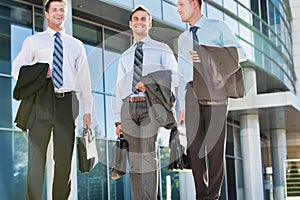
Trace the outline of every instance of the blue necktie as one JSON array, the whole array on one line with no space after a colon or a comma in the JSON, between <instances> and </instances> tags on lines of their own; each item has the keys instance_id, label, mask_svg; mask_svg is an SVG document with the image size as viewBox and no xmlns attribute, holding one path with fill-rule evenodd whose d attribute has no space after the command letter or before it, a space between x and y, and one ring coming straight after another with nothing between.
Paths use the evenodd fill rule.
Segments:
<instances>
[{"instance_id":1,"label":"blue necktie","mask_svg":"<svg viewBox=\"0 0 300 200\"><path fill-rule=\"evenodd\" d=\"M63 48L62 41L60 37L60 33L58 32L56 33L55 34L54 47L53 60L53 64L52 79L53 83L56 88L61 88L63 84Z\"/></svg>"},{"instance_id":2,"label":"blue necktie","mask_svg":"<svg viewBox=\"0 0 300 200\"><path fill-rule=\"evenodd\" d=\"M193 27L190 27L190 31L192 32L194 42L197 44L199 44L198 38L196 33L199 27L195 26L191 26Z\"/></svg>"},{"instance_id":3,"label":"blue necktie","mask_svg":"<svg viewBox=\"0 0 300 200\"><path fill-rule=\"evenodd\" d=\"M133 77L132 90L136 95L139 91L136 89L135 88L136 84L139 82L141 77L142 77L143 67L143 52L142 48L143 42L139 41L141 42L137 42L136 45L134 60L134 68Z\"/></svg>"}]
</instances>

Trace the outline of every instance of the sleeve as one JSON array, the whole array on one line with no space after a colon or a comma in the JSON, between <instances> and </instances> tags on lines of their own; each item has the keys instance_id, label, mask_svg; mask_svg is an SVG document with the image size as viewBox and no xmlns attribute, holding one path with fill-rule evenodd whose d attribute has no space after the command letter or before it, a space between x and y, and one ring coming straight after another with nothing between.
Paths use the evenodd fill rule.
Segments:
<instances>
[{"instance_id":1,"label":"sleeve","mask_svg":"<svg viewBox=\"0 0 300 200\"><path fill-rule=\"evenodd\" d=\"M24 40L21 50L15 59L12 64L12 76L16 79L18 79L19 72L21 67L25 65L29 65L32 64L33 59L32 52L30 47L31 45L30 38L28 37Z\"/></svg>"},{"instance_id":2,"label":"sleeve","mask_svg":"<svg viewBox=\"0 0 300 200\"><path fill-rule=\"evenodd\" d=\"M186 73L189 71L185 69L187 66L191 66L191 62L190 64L189 59L186 58L187 55L184 54L183 49L184 46L183 41L183 37L181 34L178 39L178 89L177 100L179 104L179 110L184 110L185 108L185 91L186 93L185 87L187 83L188 78Z\"/></svg>"},{"instance_id":3,"label":"sleeve","mask_svg":"<svg viewBox=\"0 0 300 200\"><path fill-rule=\"evenodd\" d=\"M247 60L247 57L245 51L241 45L237 37L235 36L230 28L225 22L221 21L219 26L218 24L218 26L220 29L222 33L221 36L222 36L221 41L222 44L221 45L225 47L233 46L237 48L238 53L239 57L239 62L241 62Z\"/></svg>"},{"instance_id":4,"label":"sleeve","mask_svg":"<svg viewBox=\"0 0 300 200\"><path fill-rule=\"evenodd\" d=\"M80 53L78 58L77 59L76 63L76 67L78 67L77 81L78 86L77 87L79 91L80 95L80 99L83 107L83 112L86 114L90 114L92 113L93 99L91 88L91 81L89 67L87 56L84 47L82 43L80 41L79 45Z\"/></svg>"},{"instance_id":5,"label":"sleeve","mask_svg":"<svg viewBox=\"0 0 300 200\"><path fill-rule=\"evenodd\" d=\"M175 91L174 88L177 87L178 87L178 65L175 57L173 52L170 47L166 45L166 53L163 54L163 59L162 59L164 63L163 62L163 66L165 66L165 68L170 69L172 73L172 80L171 87L173 92Z\"/></svg>"},{"instance_id":6,"label":"sleeve","mask_svg":"<svg viewBox=\"0 0 300 200\"><path fill-rule=\"evenodd\" d=\"M122 89L122 77L124 76L124 72L123 70L124 68L122 62L122 56L119 60L118 68L118 72L116 86L116 95L114 108L114 112L115 122L117 123L121 122L121 109L123 102L121 93Z\"/></svg>"}]
</instances>

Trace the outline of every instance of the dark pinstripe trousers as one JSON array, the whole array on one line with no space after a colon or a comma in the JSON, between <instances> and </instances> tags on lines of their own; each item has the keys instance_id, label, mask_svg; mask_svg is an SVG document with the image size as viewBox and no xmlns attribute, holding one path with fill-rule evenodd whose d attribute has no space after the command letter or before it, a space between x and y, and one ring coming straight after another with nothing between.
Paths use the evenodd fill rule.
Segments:
<instances>
[{"instance_id":1,"label":"dark pinstripe trousers","mask_svg":"<svg viewBox=\"0 0 300 200\"><path fill-rule=\"evenodd\" d=\"M149 110L146 102L142 102L132 103L127 100L126 99L122 106L121 115L122 129L124 137L128 142L129 146L129 154L130 176L131 192L132 200L156 200L158 191L158 165L157 142L157 138L159 127L157 123L149 117L148 110Z\"/></svg>"}]
</instances>

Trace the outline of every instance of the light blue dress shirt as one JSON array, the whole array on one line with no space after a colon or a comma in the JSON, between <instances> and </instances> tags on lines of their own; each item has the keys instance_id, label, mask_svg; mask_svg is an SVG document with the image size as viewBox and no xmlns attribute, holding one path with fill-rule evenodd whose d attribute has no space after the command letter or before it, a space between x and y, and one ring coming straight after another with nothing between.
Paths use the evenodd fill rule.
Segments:
<instances>
[{"instance_id":1,"label":"light blue dress shirt","mask_svg":"<svg viewBox=\"0 0 300 200\"><path fill-rule=\"evenodd\" d=\"M194 26L199 27L197 33L199 44L208 46L223 47L236 47L238 52L240 62L247 59L246 54L244 50L230 28L224 21L213 19L209 19L204 16L202 16L197 22ZM189 53L193 48L193 40L192 33L188 29L181 34L178 39L178 71L180 78L177 99L179 102L180 109L183 110L185 109L185 105L184 100L186 83L193 79L193 62Z\"/></svg>"},{"instance_id":2,"label":"light blue dress shirt","mask_svg":"<svg viewBox=\"0 0 300 200\"><path fill-rule=\"evenodd\" d=\"M177 76L177 62L173 53L169 46L163 43L153 40L148 36L147 36L142 40L143 44L143 76L148 74L154 72L162 70L172 70L172 88L178 85ZM124 99L133 95L135 95L132 91L133 74L134 60L134 55L136 46L136 42L122 54L119 60L118 73L116 87L116 92L115 107L114 112L115 122L121 122L121 109ZM139 93L138 96L145 96L145 93Z\"/></svg>"}]
</instances>

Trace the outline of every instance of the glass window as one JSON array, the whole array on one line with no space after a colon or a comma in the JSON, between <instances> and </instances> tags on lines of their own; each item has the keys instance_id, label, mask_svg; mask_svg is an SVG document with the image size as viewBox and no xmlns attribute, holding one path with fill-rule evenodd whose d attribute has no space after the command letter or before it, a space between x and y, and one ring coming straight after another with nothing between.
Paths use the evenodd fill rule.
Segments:
<instances>
[{"instance_id":1,"label":"glass window","mask_svg":"<svg viewBox=\"0 0 300 200\"><path fill-rule=\"evenodd\" d=\"M16 127L13 122L15 118L15 114L19 103L12 98L13 89L16 81L9 77L11 73L11 64L13 60L19 52L25 38L32 34L32 7L23 5L12 1L0 0L0 22L1 26L0 31L0 45L2 49L0 53L0 74L9 75L5 76L0 75L1 94L0 95L1 107L0 120L0 134L1 146L0 151L4 156L0 158L2 176L2 183L7 183L6 187L1 187L0 192L3 196L0 198L9 199L24 199L26 196L26 187L27 165L28 156L27 155L27 135L19 131L14 132L1 130L3 128L8 129ZM11 193L14 196L10 196Z\"/></svg>"},{"instance_id":2,"label":"glass window","mask_svg":"<svg viewBox=\"0 0 300 200\"><path fill-rule=\"evenodd\" d=\"M105 48L104 55L104 76L102 76L104 80L105 86L105 93L107 94L106 98L105 107L106 107L105 112L107 131L106 129L107 138L116 139L115 128L114 124L115 122L113 114L114 104L114 98L116 83L118 68L118 62L121 55L126 49L130 47L131 43L131 36L124 33L119 33L115 31L111 30L105 29L104 33L105 39L104 44Z\"/></svg>"},{"instance_id":3,"label":"glass window","mask_svg":"<svg viewBox=\"0 0 300 200\"><path fill-rule=\"evenodd\" d=\"M225 2L224 0L224 7L229 10L233 13L237 15L237 3L234 1L230 1L226 0Z\"/></svg>"},{"instance_id":4,"label":"glass window","mask_svg":"<svg viewBox=\"0 0 300 200\"><path fill-rule=\"evenodd\" d=\"M171 194L172 199L180 199L180 190L179 173L177 172L173 172L168 170L169 156L169 148L167 147L163 147L159 148L160 168L161 169L160 174L161 180L160 178L161 184L161 188L159 188L160 199L167 199L167 194ZM169 179L170 181L167 180Z\"/></svg>"},{"instance_id":5,"label":"glass window","mask_svg":"<svg viewBox=\"0 0 300 200\"><path fill-rule=\"evenodd\" d=\"M135 6L139 5L143 5L148 8L151 13L152 16L160 19L162 18L162 14L161 11L162 9L161 0L150 0L152 1L146 0L135 0Z\"/></svg>"},{"instance_id":6,"label":"glass window","mask_svg":"<svg viewBox=\"0 0 300 200\"><path fill-rule=\"evenodd\" d=\"M223 12L208 4L207 7L207 17L211 18L212 19L218 19L223 20Z\"/></svg>"},{"instance_id":7,"label":"glass window","mask_svg":"<svg viewBox=\"0 0 300 200\"><path fill-rule=\"evenodd\" d=\"M211 0L217 3L222 6L223 4L223 0Z\"/></svg>"},{"instance_id":8,"label":"glass window","mask_svg":"<svg viewBox=\"0 0 300 200\"><path fill-rule=\"evenodd\" d=\"M15 23L21 26L30 27L32 27L32 10L31 6L25 5L10 1L5 0L1 0L0 5L1 16L2 16L7 19L8 19L13 23Z\"/></svg>"},{"instance_id":9,"label":"glass window","mask_svg":"<svg viewBox=\"0 0 300 200\"><path fill-rule=\"evenodd\" d=\"M239 24L240 26L240 35L239 33L240 37L241 37L247 41L251 42L252 40L252 34L251 30L247 27L241 24Z\"/></svg>"},{"instance_id":10,"label":"glass window","mask_svg":"<svg viewBox=\"0 0 300 200\"><path fill-rule=\"evenodd\" d=\"M104 0L102 1L106 1L111 4L117 4L122 6L128 8L132 9L133 8L133 4L134 0Z\"/></svg>"},{"instance_id":11,"label":"glass window","mask_svg":"<svg viewBox=\"0 0 300 200\"><path fill-rule=\"evenodd\" d=\"M163 1L173 3L171 4L177 5L177 0L163 0Z\"/></svg>"},{"instance_id":12,"label":"glass window","mask_svg":"<svg viewBox=\"0 0 300 200\"><path fill-rule=\"evenodd\" d=\"M228 25L229 25L232 30L234 34L239 34L238 27L238 21L225 14L225 20Z\"/></svg>"},{"instance_id":13,"label":"glass window","mask_svg":"<svg viewBox=\"0 0 300 200\"><path fill-rule=\"evenodd\" d=\"M227 189L228 199L237 199L236 196L236 186L235 167L235 145L234 140L233 127L229 125L227 127L227 131L226 150L226 177Z\"/></svg>"},{"instance_id":14,"label":"glass window","mask_svg":"<svg viewBox=\"0 0 300 200\"><path fill-rule=\"evenodd\" d=\"M105 29L104 34L105 38L104 47L105 45L104 58L104 66L105 92L108 93L113 94L115 90L117 75L118 64L118 60L121 54L130 46L131 42L131 37L128 35L121 33L116 32L111 30Z\"/></svg>"},{"instance_id":15,"label":"glass window","mask_svg":"<svg viewBox=\"0 0 300 200\"><path fill-rule=\"evenodd\" d=\"M101 75L102 75L103 71L102 64L103 66L103 57L102 36L102 31L101 27L84 22L79 20L73 19L73 36L77 38L83 42L84 44L89 64L91 77L92 91L96 91L101 92L103 91L103 86L102 88L100 87L104 85L99 83Z\"/></svg>"},{"instance_id":16,"label":"glass window","mask_svg":"<svg viewBox=\"0 0 300 200\"><path fill-rule=\"evenodd\" d=\"M95 199L108 199L108 195L107 190L108 186L107 177L107 171L106 166L107 168L106 155L106 140L97 139L96 141L97 143L97 147L99 159L98 163L91 172L87 173L81 173L78 169L77 174L77 186L78 200Z\"/></svg>"},{"instance_id":17,"label":"glass window","mask_svg":"<svg viewBox=\"0 0 300 200\"><path fill-rule=\"evenodd\" d=\"M73 19L73 36L77 38L86 44L92 45L93 46L97 46L101 44L102 40L102 34L101 27L84 22L76 19Z\"/></svg>"},{"instance_id":18,"label":"glass window","mask_svg":"<svg viewBox=\"0 0 300 200\"><path fill-rule=\"evenodd\" d=\"M11 37L10 41L11 49L11 59L10 63L14 62L13 61L20 51L24 40L27 37L32 34L32 30L31 28L27 28L15 25L11 25L10 30L11 28ZM12 116L14 120L20 103L20 102L13 99L12 100ZM12 88L14 88L16 81L17 80L13 79L11 80ZM13 127L16 128L15 123L13 123ZM11 68L7 66L7 70ZM13 92L14 91L11 91L11 97ZM5 67L4 68L0 68L1 69L5 69ZM10 48L8 47L7 47L5 48ZM3 65L2 66L6 66L4 65Z\"/></svg>"},{"instance_id":19,"label":"glass window","mask_svg":"<svg viewBox=\"0 0 300 200\"><path fill-rule=\"evenodd\" d=\"M11 132L13 133L9 133L14 135L14 149L13 151L14 155L13 159L14 167L14 186L15 184L14 191L15 199L24 199L26 195L26 186L25 188L27 178L28 158L28 140L27 135L22 132Z\"/></svg>"},{"instance_id":20,"label":"glass window","mask_svg":"<svg viewBox=\"0 0 300 200\"><path fill-rule=\"evenodd\" d=\"M90 70L91 79L92 91L97 92L102 92L104 91L103 84L103 50L101 45L95 46L84 44L89 64Z\"/></svg>"},{"instance_id":21,"label":"glass window","mask_svg":"<svg viewBox=\"0 0 300 200\"><path fill-rule=\"evenodd\" d=\"M35 25L35 33L38 32L42 32L43 30L44 14L42 9L40 8L35 7L34 10L34 14L35 22L34 27Z\"/></svg>"},{"instance_id":22,"label":"glass window","mask_svg":"<svg viewBox=\"0 0 300 200\"><path fill-rule=\"evenodd\" d=\"M275 12L276 20L276 32L279 38L281 35L281 26L280 15L278 11Z\"/></svg>"},{"instance_id":23,"label":"glass window","mask_svg":"<svg viewBox=\"0 0 300 200\"><path fill-rule=\"evenodd\" d=\"M92 119L93 121L92 125L92 129L95 131L96 137L102 138L106 136L105 121L105 112L104 99L104 95L97 93L93 93L94 99L94 107ZM83 118L78 118L81 119Z\"/></svg>"},{"instance_id":24,"label":"glass window","mask_svg":"<svg viewBox=\"0 0 300 200\"><path fill-rule=\"evenodd\" d=\"M249 14L249 10L248 10L242 6L240 5L238 5L238 9L239 17L243 19L245 21L250 24L251 22L250 16Z\"/></svg>"},{"instance_id":25,"label":"glass window","mask_svg":"<svg viewBox=\"0 0 300 200\"><path fill-rule=\"evenodd\" d=\"M248 8L250 5L250 0L239 0L239 3L242 4Z\"/></svg>"},{"instance_id":26,"label":"glass window","mask_svg":"<svg viewBox=\"0 0 300 200\"><path fill-rule=\"evenodd\" d=\"M113 140L117 139L115 125L115 121L113 113L114 109L114 102L115 98L111 96L106 96L105 109L105 110L106 128L106 137Z\"/></svg>"},{"instance_id":27,"label":"glass window","mask_svg":"<svg viewBox=\"0 0 300 200\"><path fill-rule=\"evenodd\" d=\"M168 14L163 14L163 20L164 20L173 24L180 27L185 28L187 27L187 24L182 22L180 16L177 12L177 6L174 6L174 5L167 2L163 2L163 13L167 13Z\"/></svg>"},{"instance_id":28,"label":"glass window","mask_svg":"<svg viewBox=\"0 0 300 200\"><path fill-rule=\"evenodd\" d=\"M272 29L274 30L275 29L274 25L275 27L275 9L272 3L269 1L269 23Z\"/></svg>"},{"instance_id":29,"label":"glass window","mask_svg":"<svg viewBox=\"0 0 300 200\"><path fill-rule=\"evenodd\" d=\"M90 69L91 84L94 97L94 109L92 114L93 120L92 128L95 132L97 137L105 137L104 114L104 99L102 94L104 90L103 85L103 69L103 61L102 32L102 28L98 26L91 24L75 19L73 19L73 35L84 43L84 45L88 60ZM82 125L82 117L83 113L80 113L78 124L78 128L80 129Z\"/></svg>"}]
</instances>

